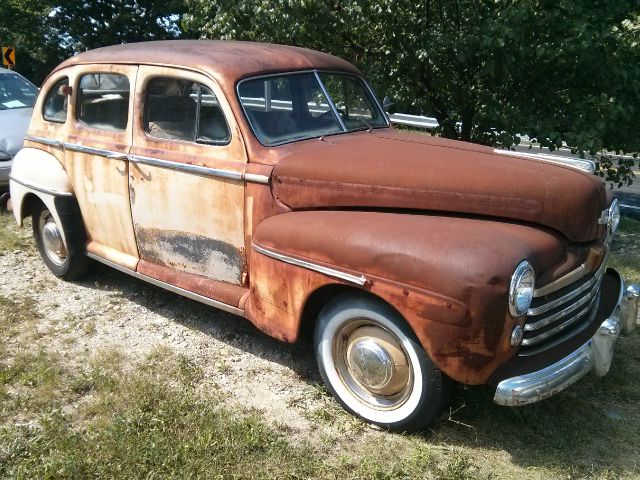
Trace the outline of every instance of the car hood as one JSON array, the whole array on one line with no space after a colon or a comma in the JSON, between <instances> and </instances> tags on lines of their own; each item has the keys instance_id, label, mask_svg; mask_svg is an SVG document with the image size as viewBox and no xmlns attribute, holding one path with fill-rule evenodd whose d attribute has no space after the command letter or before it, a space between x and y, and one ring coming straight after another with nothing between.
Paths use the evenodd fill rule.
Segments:
<instances>
[{"instance_id":1,"label":"car hood","mask_svg":"<svg viewBox=\"0 0 640 480\"><path fill-rule=\"evenodd\" d=\"M13 157L22 147L25 135L29 125L33 109L31 108L16 108L14 109L0 110L0 156L4 151Z\"/></svg>"},{"instance_id":2,"label":"car hood","mask_svg":"<svg viewBox=\"0 0 640 480\"><path fill-rule=\"evenodd\" d=\"M584 242L595 240L604 230L597 222L609 199L603 184L597 177L572 167L550 163L544 161L494 153L493 148L389 129L328 137L303 143L289 155L281 159L273 170L273 191L277 199L293 209L338 208L442 212L459 215L486 216L542 225L559 231L571 241Z\"/></svg>"}]
</instances>

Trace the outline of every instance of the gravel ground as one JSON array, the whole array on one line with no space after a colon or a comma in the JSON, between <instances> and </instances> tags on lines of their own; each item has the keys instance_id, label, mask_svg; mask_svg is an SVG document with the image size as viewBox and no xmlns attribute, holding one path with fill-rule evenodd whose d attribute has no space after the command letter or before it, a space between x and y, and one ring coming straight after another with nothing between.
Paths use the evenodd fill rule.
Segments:
<instances>
[{"instance_id":1,"label":"gravel ground","mask_svg":"<svg viewBox=\"0 0 640 480\"><path fill-rule=\"evenodd\" d=\"M262 411L265 419L285 431L291 439L309 439L315 436L325 437L357 432L366 436L379 434L344 412L324 391L309 343L285 344L268 337L243 318L195 302L96 263L88 275L80 281L72 283L59 280L49 272L34 249L23 251L0 252L0 295L15 299L31 297L45 318L38 325L38 330L52 342L48 347L62 353L71 364L86 361L87 355L115 348L125 353L132 365L139 363L150 351L167 349L197 364L205 373L201 388L217 388L231 405ZM28 241L31 229L25 228L18 233Z\"/></svg>"}]
</instances>

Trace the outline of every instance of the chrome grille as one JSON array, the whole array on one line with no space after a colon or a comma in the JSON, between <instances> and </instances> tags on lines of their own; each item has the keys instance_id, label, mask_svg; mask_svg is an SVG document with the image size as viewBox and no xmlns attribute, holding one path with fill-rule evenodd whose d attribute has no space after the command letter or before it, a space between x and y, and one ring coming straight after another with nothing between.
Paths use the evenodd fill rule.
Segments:
<instances>
[{"instance_id":1,"label":"chrome grille","mask_svg":"<svg viewBox=\"0 0 640 480\"><path fill-rule=\"evenodd\" d=\"M534 299L527 313L527 317L524 329L523 349L542 349L549 343L554 343L560 336L564 337L574 331L580 330L589 322L590 316L597 306L599 301L601 284L605 268L605 260L595 273L583 277L571 284L557 291Z\"/></svg>"}]
</instances>

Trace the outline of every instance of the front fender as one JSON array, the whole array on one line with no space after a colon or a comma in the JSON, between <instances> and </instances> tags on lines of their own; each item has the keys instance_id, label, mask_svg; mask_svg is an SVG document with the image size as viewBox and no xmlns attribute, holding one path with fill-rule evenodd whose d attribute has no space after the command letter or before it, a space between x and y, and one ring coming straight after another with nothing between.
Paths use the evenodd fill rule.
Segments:
<instances>
[{"instance_id":1,"label":"front fender","mask_svg":"<svg viewBox=\"0 0 640 480\"><path fill-rule=\"evenodd\" d=\"M43 202L49 211L51 211L57 223L62 224L54 201L57 197L74 195L68 175L60 161L53 154L34 148L23 148L16 155L13 160L10 178L10 192L14 215L19 226L23 226L23 219L30 214L31 201L36 198Z\"/></svg>"},{"instance_id":2,"label":"front fender","mask_svg":"<svg viewBox=\"0 0 640 480\"><path fill-rule=\"evenodd\" d=\"M539 270L550 270L566 261L564 244L557 236L532 227L486 220L410 214L346 211L308 211L287 213L268 218L257 227L254 235L250 271L251 294L247 304L247 317L276 337L291 341L297 338L301 313L308 298L317 289L329 284L351 285L381 297L399 311L413 329L425 350L440 369L457 381L470 384L485 383L494 370L517 352L510 345L510 334L517 322L508 315L507 301L510 278L517 264L526 258ZM346 274L346 279L331 273L331 269ZM366 279L361 286L353 281L360 276ZM306 263L330 269L310 268ZM287 262L287 258L301 261Z\"/></svg>"}]
</instances>

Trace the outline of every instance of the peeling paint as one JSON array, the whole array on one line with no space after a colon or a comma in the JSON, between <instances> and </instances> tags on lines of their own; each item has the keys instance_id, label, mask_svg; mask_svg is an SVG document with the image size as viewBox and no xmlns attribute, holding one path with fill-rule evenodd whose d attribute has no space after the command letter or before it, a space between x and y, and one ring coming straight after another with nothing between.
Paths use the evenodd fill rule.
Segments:
<instances>
[{"instance_id":1,"label":"peeling paint","mask_svg":"<svg viewBox=\"0 0 640 480\"><path fill-rule=\"evenodd\" d=\"M240 284L242 280L242 274L245 268L244 258L240 250L228 243L218 240L185 232L136 227L137 238L141 258L147 261L190 273L236 284Z\"/></svg>"}]
</instances>

